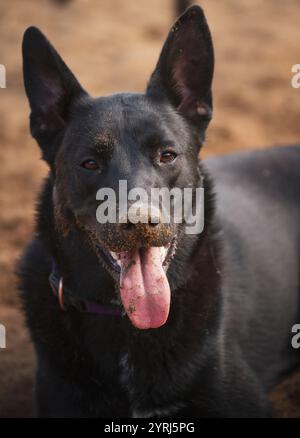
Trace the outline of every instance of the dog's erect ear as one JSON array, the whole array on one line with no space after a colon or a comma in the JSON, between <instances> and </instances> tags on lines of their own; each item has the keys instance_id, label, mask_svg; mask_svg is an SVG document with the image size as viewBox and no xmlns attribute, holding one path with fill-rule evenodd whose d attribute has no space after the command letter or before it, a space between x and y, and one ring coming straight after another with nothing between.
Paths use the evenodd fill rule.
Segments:
<instances>
[{"instance_id":1,"label":"dog's erect ear","mask_svg":"<svg viewBox=\"0 0 300 438\"><path fill-rule=\"evenodd\" d=\"M213 47L210 32L202 9L198 6L192 6L176 22L171 29L163 48L157 65L150 79L147 89L147 94L161 98L167 97L172 104L176 107L177 111L198 127L202 127L206 125L211 118L212 108L212 99L211 88L214 65L214 60Z\"/></svg>"},{"instance_id":2,"label":"dog's erect ear","mask_svg":"<svg viewBox=\"0 0 300 438\"><path fill-rule=\"evenodd\" d=\"M31 109L30 122L31 132L34 138L36 138L42 149L44 158L48 161L51 161L55 146L63 131L68 118L69 112L74 101L84 94L86 94L72 73L46 38L36 27L29 27L24 34L22 50L23 52L23 70L25 87Z\"/></svg>"}]
</instances>

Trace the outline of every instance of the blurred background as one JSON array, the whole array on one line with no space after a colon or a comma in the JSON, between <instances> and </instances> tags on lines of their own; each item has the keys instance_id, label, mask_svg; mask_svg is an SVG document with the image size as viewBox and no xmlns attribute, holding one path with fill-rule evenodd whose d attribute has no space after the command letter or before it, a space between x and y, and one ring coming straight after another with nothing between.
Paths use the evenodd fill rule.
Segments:
<instances>
[{"instance_id":1,"label":"blurred background","mask_svg":"<svg viewBox=\"0 0 300 438\"><path fill-rule=\"evenodd\" d=\"M25 326L16 290L14 271L15 263L22 249L33 233L35 201L41 182L47 171L46 165L40 161L39 149L29 135L28 124L29 110L22 83L21 46L23 31L30 25L36 25L45 33L86 89L93 95L109 94L120 91L142 91L156 62L163 42L175 16L175 0L35 0L11 0L0 6L0 64L6 65L6 89L0 89L0 239L1 243L0 266L0 322L7 327L7 348L0 351L0 417L13 416L30 417L34 370L34 355ZM215 110L202 157L249 148L260 148L274 144L300 142L300 91L291 87L291 66L300 62L300 0L287 0L283 2L275 0L203 0L198 2L204 9L212 32L216 55L216 70L214 84ZM300 416L300 374L295 373L283 381L271 394L277 416Z\"/></svg>"}]
</instances>

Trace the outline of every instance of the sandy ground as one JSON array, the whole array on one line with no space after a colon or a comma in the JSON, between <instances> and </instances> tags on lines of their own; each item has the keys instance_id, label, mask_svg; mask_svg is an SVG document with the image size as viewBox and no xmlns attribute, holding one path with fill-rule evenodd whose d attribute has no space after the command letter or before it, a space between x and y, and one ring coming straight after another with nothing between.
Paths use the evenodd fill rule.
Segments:
<instances>
[{"instance_id":1,"label":"sandy ground","mask_svg":"<svg viewBox=\"0 0 300 438\"><path fill-rule=\"evenodd\" d=\"M0 89L0 161L1 165L0 220L1 251L0 258L0 322L7 326L7 349L0 351L0 416L30 416L34 368L33 350L24 323L15 288L14 266L22 248L30 238L33 229L34 203L47 166L39 160L39 150L28 134L28 106L23 90L21 68L21 39L26 27L33 24L39 26L54 44L85 87L93 94L107 94L119 91L142 91L154 65L168 28L173 19L172 0L73 0L63 7L51 0L12 0L2 5L0 12L0 63L5 65L7 70L7 89ZM299 109L300 91L291 87L291 66L300 62L299 39L300 6L298 0L277 1L271 0L207 0L200 2L206 11L214 39L217 60L214 91L215 95L215 115L202 156L206 156L253 147L259 148L276 143L298 142L300 137ZM300 416L300 375L295 374L283 382L272 395L277 416Z\"/></svg>"}]
</instances>

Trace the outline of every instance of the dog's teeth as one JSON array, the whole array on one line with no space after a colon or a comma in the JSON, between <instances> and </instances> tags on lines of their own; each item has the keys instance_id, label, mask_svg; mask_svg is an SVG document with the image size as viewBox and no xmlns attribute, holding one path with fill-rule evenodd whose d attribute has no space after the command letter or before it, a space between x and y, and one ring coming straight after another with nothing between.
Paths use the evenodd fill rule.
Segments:
<instances>
[{"instance_id":1,"label":"dog's teeth","mask_svg":"<svg viewBox=\"0 0 300 438\"><path fill-rule=\"evenodd\" d=\"M112 256L117 262L119 258L117 253L110 251L111 256Z\"/></svg>"},{"instance_id":2,"label":"dog's teeth","mask_svg":"<svg viewBox=\"0 0 300 438\"><path fill-rule=\"evenodd\" d=\"M120 268L121 268L121 263L120 258L118 253L111 251L109 251L111 256Z\"/></svg>"},{"instance_id":3,"label":"dog's teeth","mask_svg":"<svg viewBox=\"0 0 300 438\"><path fill-rule=\"evenodd\" d=\"M162 263L165 259L167 252L167 248L163 247L161 247L160 250L160 257Z\"/></svg>"}]
</instances>

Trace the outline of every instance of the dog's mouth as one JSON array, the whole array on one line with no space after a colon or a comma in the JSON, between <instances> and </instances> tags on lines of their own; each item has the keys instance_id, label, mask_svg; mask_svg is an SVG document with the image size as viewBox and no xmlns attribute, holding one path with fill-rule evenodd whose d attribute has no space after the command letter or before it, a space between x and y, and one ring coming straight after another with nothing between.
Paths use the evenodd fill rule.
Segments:
<instances>
[{"instance_id":1,"label":"dog's mouth","mask_svg":"<svg viewBox=\"0 0 300 438\"><path fill-rule=\"evenodd\" d=\"M159 247L142 247L128 251L116 252L109 251L101 245L97 244L96 247L97 255L118 284L121 299L124 309L134 326L140 329L157 328L161 326L166 322L169 312L171 295L170 288L166 273L176 250L176 237L171 242L165 246Z\"/></svg>"}]
</instances>

